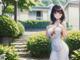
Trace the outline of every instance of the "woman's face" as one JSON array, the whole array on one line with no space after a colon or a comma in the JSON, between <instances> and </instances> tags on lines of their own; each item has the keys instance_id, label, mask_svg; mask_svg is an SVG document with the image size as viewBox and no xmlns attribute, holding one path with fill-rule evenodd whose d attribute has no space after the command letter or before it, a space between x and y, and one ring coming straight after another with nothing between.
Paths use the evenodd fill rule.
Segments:
<instances>
[{"instance_id":1,"label":"woman's face","mask_svg":"<svg viewBox=\"0 0 80 60\"><path fill-rule=\"evenodd\" d=\"M55 20L60 20L61 16L62 18L62 13L57 12L53 14L55 15L53 16L57 19Z\"/></svg>"}]
</instances>

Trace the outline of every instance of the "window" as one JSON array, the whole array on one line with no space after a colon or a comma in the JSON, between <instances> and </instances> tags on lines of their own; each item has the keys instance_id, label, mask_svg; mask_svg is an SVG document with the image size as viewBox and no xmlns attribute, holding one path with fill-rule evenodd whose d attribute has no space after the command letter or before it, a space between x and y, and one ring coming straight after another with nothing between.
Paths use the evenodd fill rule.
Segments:
<instances>
[{"instance_id":1,"label":"window","mask_svg":"<svg viewBox=\"0 0 80 60\"><path fill-rule=\"evenodd\" d=\"M41 11L37 11L36 14L36 19L41 20L42 18L42 12Z\"/></svg>"},{"instance_id":2,"label":"window","mask_svg":"<svg viewBox=\"0 0 80 60\"><path fill-rule=\"evenodd\" d=\"M41 17L41 11L37 11L37 17Z\"/></svg>"}]
</instances>

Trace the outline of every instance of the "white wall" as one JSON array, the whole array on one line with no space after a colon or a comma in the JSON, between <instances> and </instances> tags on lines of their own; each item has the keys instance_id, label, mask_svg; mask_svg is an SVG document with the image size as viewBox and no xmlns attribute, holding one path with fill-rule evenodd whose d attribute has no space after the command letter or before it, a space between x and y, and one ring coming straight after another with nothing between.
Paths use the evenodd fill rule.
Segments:
<instances>
[{"instance_id":1,"label":"white wall","mask_svg":"<svg viewBox=\"0 0 80 60\"><path fill-rule=\"evenodd\" d=\"M78 7L69 7L69 13L68 11L69 15L69 20L70 24L74 25L73 26L73 29L79 29L79 11Z\"/></svg>"},{"instance_id":2,"label":"white wall","mask_svg":"<svg viewBox=\"0 0 80 60\"><path fill-rule=\"evenodd\" d=\"M26 10L25 9L22 13L19 9L18 12L18 20L24 21L28 19L28 11Z\"/></svg>"},{"instance_id":3,"label":"white wall","mask_svg":"<svg viewBox=\"0 0 80 60\"><path fill-rule=\"evenodd\" d=\"M43 11L43 20L48 20L49 15L48 17L48 11Z\"/></svg>"},{"instance_id":4,"label":"white wall","mask_svg":"<svg viewBox=\"0 0 80 60\"><path fill-rule=\"evenodd\" d=\"M36 12L34 11L28 11L28 19L31 20L29 19L33 20L36 20Z\"/></svg>"}]
</instances>

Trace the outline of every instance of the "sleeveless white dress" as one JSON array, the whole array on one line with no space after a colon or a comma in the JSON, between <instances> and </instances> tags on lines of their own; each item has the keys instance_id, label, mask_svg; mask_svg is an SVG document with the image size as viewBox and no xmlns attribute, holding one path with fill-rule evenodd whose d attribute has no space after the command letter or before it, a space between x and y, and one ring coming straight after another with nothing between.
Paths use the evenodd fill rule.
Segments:
<instances>
[{"instance_id":1,"label":"sleeveless white dress","mask_svg":"<svg viewBox=\"0 0 80 60\"><path fill-rule=\"evenodd\" d=\"M47 26L47 33L48 37L51 37L51 39L50 38L51 42L51 51L50 55L49 60L69 60L69 50L68 45L63 41L65 40L61 40L61 27L59 26L58 25L55 29L55 33L56 33L53 39L53 36L52 38L51 36L52 26Z\"/></svg>"}]
</instances>

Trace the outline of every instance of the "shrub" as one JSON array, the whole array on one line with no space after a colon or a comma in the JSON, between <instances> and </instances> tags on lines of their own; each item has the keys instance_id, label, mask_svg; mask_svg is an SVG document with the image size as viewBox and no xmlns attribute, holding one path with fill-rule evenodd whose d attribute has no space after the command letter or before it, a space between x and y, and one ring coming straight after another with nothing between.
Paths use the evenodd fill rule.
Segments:
<instances>
[{"instance_id":1,"label":"shrub","mask_svg":"<svg viewBox=\"0 0 80 60\"><path fill-rule=\"evenodd\" d=\"M45 20L28 20L24 22L22 22L26 29L32 28L37 29L46 28L46 27L49 23L49 21Z\"/></svg>"},{"instance_id":2,"label":"shrub","mask_svg":"<svg viewBox=\"0 0 80 60\"><path fill-rule=\"evenodd\" d=\"M20 36L24 33L25 29L23 25L21 24L23 23L17 22L18 27L20 32L19 31L19 36Z\"/></svg>"},{"instance_id":3,"label":"shrub","mask_svg":"<svg viewBox=\"0 0 80 60\"><path fill-rule=\"evenodd\" d=\"M76 50L75 50L71 56L71 60L80 60L80 49Z\"/></svg>"},{"instance_id":4,"label":"shrub","mask_svg":"<svg viewBox=\"0 0 80 60\"><path fill-rule=\"evenodd\" d=\"M69 46L70 51L70 55L71 55L73 51L80 48L80 31L70 31L67 37L66 36L66 41Z\"/></svg>"},{"instance_id":5,"label":"shrub","mask_svg":"<svg viewBox=\"0 0 80 60\"><path fill-rule=\"evenodd\" d=\"M30 37L29 38L27 41L27 48L30 52L32 56L39 57L44 57L49 56L50 52L50 40L46 37L44 33L40 33L37 35L38 34L34 35L33 35Z\"/></svg>"},{"instance_id":6,"label":"shrub","mask_svg":"<svg viewBox=\"0 0 80 60\"><path fill-rule=\"evenodd\" d=\"M0 54L5 54L6 59L4 60L18 60L18 55L15 51L15 48L12 46L8 47L10 46L6 46L0 45Z\"/></svg>"},{"instance_id":7,"label":"shrub","mask_svg":"<svg viewBox=\"0 0 80 60\"><path fill-rule=\"evenodd\" d=\"M9 17L7 16L0 16L0 37L6 37L4 36L9 37L15 37L19 34L19 30L17 25L16 22Z\"/></svg>"}]
</instances>

